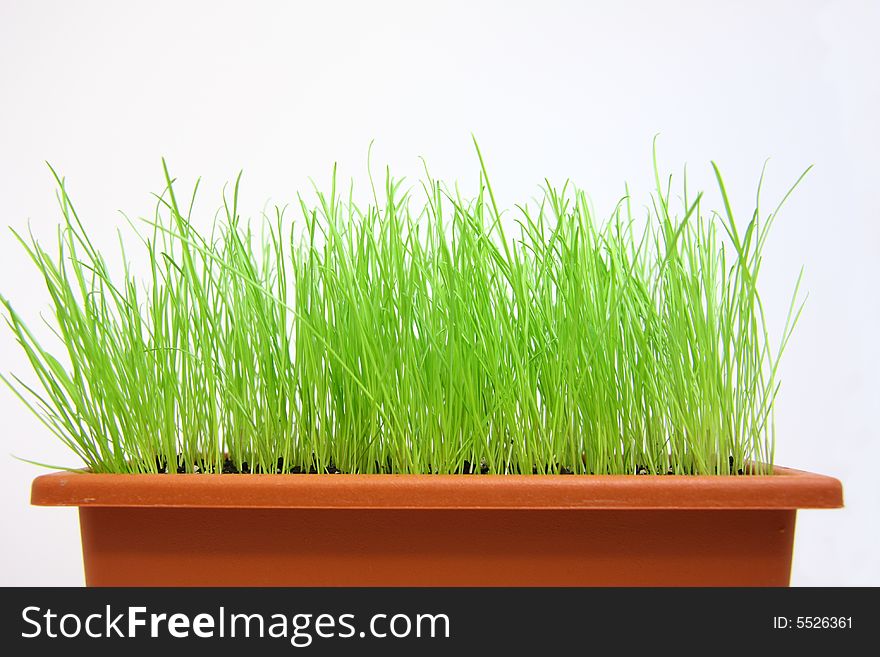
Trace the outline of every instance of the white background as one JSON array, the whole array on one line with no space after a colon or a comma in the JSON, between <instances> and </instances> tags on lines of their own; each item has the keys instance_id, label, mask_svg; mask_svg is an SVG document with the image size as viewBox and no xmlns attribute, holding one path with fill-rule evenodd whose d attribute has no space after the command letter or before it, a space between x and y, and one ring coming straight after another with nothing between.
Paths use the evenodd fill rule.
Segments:
<instances>
[{"instance_id":1,"label":"white background","mask_svg":"<svg viewBox=\"0 0 880 657\"><path fill-rule=\"evenodd\" d=\"M309 175L324 183L335 160L343 175L365 183L367 144L375 138L374 165L417 176L424 155L434 176L475 188L477 163L469 135L478 136L501 202L529 200L545 177L559 184L567 177L588 191L601 217L608 214L629 180L638 206L649 201L652 137L659 132L661 165L677 175L687 162L691 187L704 186L714 207L720 207L708 162L719 162L741 220L748 218L761 165L770 157L766 195L768 208L810 163L816 165L773 228L762 272L763 293L776 327L801 264L810 300L782 368L783 385L777 413L778 463L837 476L844 482L847 507L841 511L809 511L799 514L792 582L799 585L880 585L878 562L878 308L878 172L880 97L877 3L831 2L680 2L579 3L575 2L229 2L4 2L0 13L0 222L50 240L59 218L46 160L64 174L81 215L97 241L111 249L123 220L117 211L146 217L162 184L160 158L164 156L185 185L203 176L200 217L207 222L219 204L220 186L244 168L243 213L256 217L267 201L282 203L309 189ZM1 584L82 584L76 513L70 509L34 508L28 502L30 480L43 470L12 459L7 453L54 464L77 465L7 391L0 391L3 440ZM10 235L0 235L0 290L30 319L49 307L38 277ZM0 333L0 368L25 373L27 369L10 333Z\"/></svg>"}]
</instances>

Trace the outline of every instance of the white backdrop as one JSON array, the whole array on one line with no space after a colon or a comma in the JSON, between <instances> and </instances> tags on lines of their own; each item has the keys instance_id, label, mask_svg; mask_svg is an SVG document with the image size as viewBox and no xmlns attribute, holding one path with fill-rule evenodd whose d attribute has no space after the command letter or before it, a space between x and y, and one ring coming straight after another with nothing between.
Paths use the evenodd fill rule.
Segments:
<instances>
[{"instance_id":1,"label":"white backdrop","mask_svg":"<svg viewBox=\"0 0 880 657\"><path fill-rule=\"evenodd\" d=\"M717 204L708 161L718 161L740 215L750 214L760 167L769 156L766 202L777 199L808 164L816 164L772 231L762 275L765 300L777 325L801 264L810 300L784 361L777 417L779 464L835 475L845 482L846 510L810 511L799 514L793 581L794 585L880 584L878 561L878 370L878 206L880 78L877 74L880 4L869 2L788 2L714 3L690 2L298 2L3 2L0 11L0 193L3 223L51 240L59 217L46 160L65 175L78 210L97 241L111 249L122 210L133 217L151 214L150 192L162 191L161 156L186 185L202 175L201 216L207 222L219 203L220 186L244 168L244 213L257 216L267 200L285 203L309 188L308 176L325 181L335 160L343 176L365 181L367 144L375 138L374 164L417 176L424 155L435 177L459 180L472 191L477 165L469 134L477 134L499 196L506 205L529 199L545 177L560 183L567 177L588 191L601 217L609 212L629 181L638 204L647 203L651 177L651 139L659 132L661 164L676 174L687 163L692 187L702 185ZM82 584L75 511L29 507L29 481L42 470L5 456L9 453L52 464L77 464L7 391L0 391L3 438L1 584ZM0 235L0 290L30 319L47 309L47 298L21 250L10 235ZM10 333L0 333L0 369L24 372L27 368Z\"/></svg>"}]
</instances>

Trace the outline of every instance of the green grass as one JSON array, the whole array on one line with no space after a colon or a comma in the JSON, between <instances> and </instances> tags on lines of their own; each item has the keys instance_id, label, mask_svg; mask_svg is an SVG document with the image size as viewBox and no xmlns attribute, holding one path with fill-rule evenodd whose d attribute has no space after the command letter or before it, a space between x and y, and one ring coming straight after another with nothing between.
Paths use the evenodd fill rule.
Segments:
<instances>
[{"instance_id":1,"label":"green grass","mask_svg":"<svg viewBox=\"0 0 880 657\"><path fill-rule=\"evenodd\" d=\"M222 470L227 453L236 469L275 471L278 465L355 473L631 473L722 474L767 470L775 452L773 409L778 389L778 362L801 310L796 287L782 336L772 341L756 285L767 235L779 208L766 215L756 206L744 224L735 222L718 168L714 168L723 206L721 213L706 211L703 197L660 177L655 160L656 187L644 212L627 196L603 222L593 217L584 192L570 186L544 188L538 201L501 214L480 155L479 194L468 200L428 175L412 190L388 175L374 203L360 208L337 188L335 169L330 189L311 204L300 196L295 214L279 209L255 228L238 216L239 181L224 195L222 212L210 235L198 233L190 221L195 192L182 199L167 169L155 217L132 228L121 255L135 243L149 270L114 272L92 243L61 179L56 176L63 220L52 248L18 234L51 298L53 343L45 348L4 297L7 321L34 370L24 377L3 378L55 435L94 472L155 472L167 463L187 471Z\"/></svg>"}]
</instances>

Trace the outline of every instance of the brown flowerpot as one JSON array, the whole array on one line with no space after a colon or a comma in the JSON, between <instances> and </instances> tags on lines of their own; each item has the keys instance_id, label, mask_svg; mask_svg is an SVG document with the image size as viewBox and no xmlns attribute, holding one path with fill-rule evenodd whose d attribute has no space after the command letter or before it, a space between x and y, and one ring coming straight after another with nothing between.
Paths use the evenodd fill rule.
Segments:
<instances>
[{"instance_id":1,"label":"brown flowerpot","mask_svg":"<svg viewBox=\"0 0 880 657\"><path fill-rule=\"evenodd\" d=\"M61 472L38 477L33 483L32 503L40 506L79 506L86 581L88 585L480 586L691 585L788 585L797 508L841 508L843 490L837 479L779 467L773 476L341 475L113 475Z\"/></svg>"}]
</instances>

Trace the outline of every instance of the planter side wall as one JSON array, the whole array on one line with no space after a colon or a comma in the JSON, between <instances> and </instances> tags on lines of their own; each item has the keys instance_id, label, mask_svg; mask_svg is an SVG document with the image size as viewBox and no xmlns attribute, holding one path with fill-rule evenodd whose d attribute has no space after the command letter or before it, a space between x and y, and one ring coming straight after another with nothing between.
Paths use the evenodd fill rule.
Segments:
<instances>
[{"instance_id":1,"label":"planter side wall","mask_svg":"<svg viewBox=\"0 0 880 657\"><path fill-rule=\"evenodd\" d=\"M80 512L86 582L93 586L213 585L346 586L630 586L786 586L789 582L796 510L790 509L760 510L655 510L317 509L135 508L81 507Z\"/></svg>"}]
</instances>

